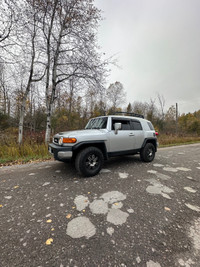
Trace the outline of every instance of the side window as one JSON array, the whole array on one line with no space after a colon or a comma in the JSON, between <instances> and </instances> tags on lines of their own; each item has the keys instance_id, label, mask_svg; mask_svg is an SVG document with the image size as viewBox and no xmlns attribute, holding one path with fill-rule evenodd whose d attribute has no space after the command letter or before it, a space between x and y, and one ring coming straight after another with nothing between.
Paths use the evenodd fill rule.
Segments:
<instances>
[{"instance_id":1,"label":"side window","mask_svg":"<svg viewBox=\"0 0 200 267\"><path fill-rule=\"evenodd\" d=\"M129 120L126 120L122 121L122 130L131 130L130 121Z\"/></svg>"},{"instance_id":2,"label":"side window","mask_svg":"<svg viewBox=\"0 0 200 267\"><path fill-rule=\"evenodd\" d=\"M142 130L142 127L140 122L138 121L131 121L131 130Z\"/></svg>"},{"instance_id":3,"label":"side window","mask_svg":"<svg viewBox=\"0 0 200 267\"><path fill-rule=\"evenodd\" d=\"M152 130L153 132L154 128L151 122L147 122L148 125L151 131Z\"/></svg>"},{"instance_id":4,"label":"side window","mask_svg":"<svg viewBox=\"0 0 200 267\"><path fill-rule=\"evenodd\" d=\"M121 123L122 125L122 129L120 130L131 130L131 127L130 120L114 118L112 120L112 130L114 130L114 124L117 123Z\"/></svg>"}]
</instances>

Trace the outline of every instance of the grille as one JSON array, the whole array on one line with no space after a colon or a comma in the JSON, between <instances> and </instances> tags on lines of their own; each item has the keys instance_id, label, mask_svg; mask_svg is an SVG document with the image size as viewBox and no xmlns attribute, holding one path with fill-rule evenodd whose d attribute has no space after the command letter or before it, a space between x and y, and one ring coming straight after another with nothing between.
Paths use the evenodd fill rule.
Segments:
<instances>
[{"instance_id":1,"label":"grille","mask_svg":"<svg viewBox=\"0 0 200 267\"><path fill-rule=\"evenodd\" d=\"M54 138L54 143L57 143L58 145L58 138Z\"/></svg>"}]
</instances>

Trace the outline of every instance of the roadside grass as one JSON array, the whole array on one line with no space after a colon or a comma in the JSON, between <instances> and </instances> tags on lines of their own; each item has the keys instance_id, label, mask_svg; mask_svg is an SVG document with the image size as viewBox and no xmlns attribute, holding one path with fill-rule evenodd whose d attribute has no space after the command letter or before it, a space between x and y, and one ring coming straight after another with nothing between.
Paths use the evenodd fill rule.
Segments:
<instances>
[{"instance_id":1,"label":"roadside grass","mask_svg":"<svg viewBox=\"0 0 200 267\"><path fill-rule=\"evenodd\" d=\"M48 151L48 146L40 141L36 140L33 140L33 138L26 138L23 145L19 146L17 143L16 136L12 135L8 135L4 141L1 137L0 142L0 166L7 166L15 164L21 164L30 162L35 161L41 161L48 160L52 158ZM200 143L200 136L182 136L162 135L158 136L159 147L177 146L178 145L189 144Z\"/></svg>"},{"instance_id":2,"label":"roadside grass","mask_svg":"<svg viewBox=\"0 0 200 267\"><path fill-rule=\"evenodd\" d=\"M50 154L48 152L48 148L46 144L29 144L27 142L20 146L16 143L12 143L8 145L0 145L0 165L4 165L19 164L25 163L37 160L46 160L51 158Z\"/></svg>"},{"instance_id":3,"label":"roadside grass","mask_svg":"<svg viewBox=\"0 0 200 267\"><path fill-rule=\"evenodd\" d=\"M44 137L43 139L41 135L35 136L31 136L27 134L25 136L24 141L22 145L18 145L17 140L17 133L16 135L15 130L11 129L10 131L4 132L0 134L0 166L6 165L21 164L33 161L40 161L47 160L51 158L51 156L48 152L48 147L47 145L43 143Z\"/></svg>"},{"instance_id":4,"label":"roadside grass","mask_svg":"<svg viewBox=\"0 0 200 267\"><path fill-rule=\"evenodd\" d=\"M178 146L179 145L191 144L200 143L200 136L181 136L165 135L161 135L158 137L159 147L160 147Z\"/></svg>"}]
</instances>

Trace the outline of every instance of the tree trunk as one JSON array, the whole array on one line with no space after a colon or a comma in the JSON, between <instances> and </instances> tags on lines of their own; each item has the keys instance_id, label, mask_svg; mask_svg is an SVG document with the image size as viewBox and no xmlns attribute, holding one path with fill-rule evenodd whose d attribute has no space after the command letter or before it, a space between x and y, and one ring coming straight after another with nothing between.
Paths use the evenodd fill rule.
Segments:
<instances>
[{"instance_id":1,"label":"tree trunk","mask_svg":"<svg viewBox=\"0 0 200 267\"><path fill-rule=\"evenodd\" d=\"M36 14L34 14L34 18L33 23L34 21L33 30L33 34L31 37L31 45L32 43L31 49L32 57L31 55L31 60L29 76L25 92L24 93L23 97L20 111L19 126L18 141L20 145L22 144L23 134L23 128L24 118L26 106L26 102L29 92L30 94L31 85L33 81L32 77L33 78L35 54L35 46L36 28L36 24L35 26L36 18Z\"/></svg>"},{"instance_id":2,"label":"tree trunk","mask_svg":"<svg viewBox=\"0 0 200 267\"><path fill-rule=\"evenodd\" d=\"M46 144L50 142L51 130L51 122L52 104L51 97L49 92L50 90L49 86L50 82L50 69L51 61L50 52L52 31L55 17L56 10L58 2L58 0L55 0L53 8L53 11L49 27L48 31L47 40L46 38L47 57L46 76L46 86L45 90L46 106L47 118L46 127L45 138L45 142Z\"/></svg>"},{"instance_id":3,"label":"tree trunk","mask_svg":"<svg viewBox=\"0 0 200 267\"><path fill-rule=\"evenodd\" d=\"M46 129L45 138L45 142L46 144L50 142L51 132L51 107L50 107L47 112L47 116Z\"/></svg>"},{"instance_id":4,"label":"tree trunk","mask_svg":"<svg viewBox=\"0 0 200 267\"><path fill-rule=\"evenodd\" d=\"M19 126L18 138L18 142L21 146L23 139L23 127L24 121L25 107L26 101L27 100L23 99L22 104L20 110Z\"/></svg>"}]
</instances>

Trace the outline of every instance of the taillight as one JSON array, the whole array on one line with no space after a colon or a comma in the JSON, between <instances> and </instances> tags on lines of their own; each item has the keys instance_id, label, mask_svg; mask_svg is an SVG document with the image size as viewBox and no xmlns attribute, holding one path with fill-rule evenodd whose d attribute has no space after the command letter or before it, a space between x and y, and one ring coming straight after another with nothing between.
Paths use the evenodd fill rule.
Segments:
<instances>
[{"instance_id":1,"label":"taillight","mask_svg":"<svg viewBox=\"0 0 200 267\"><path fill-rule=\"evenodd\" d=\"M158 132L155 132L156 136L160 135L158 133Z\"/></svg>"}]
</instances>

